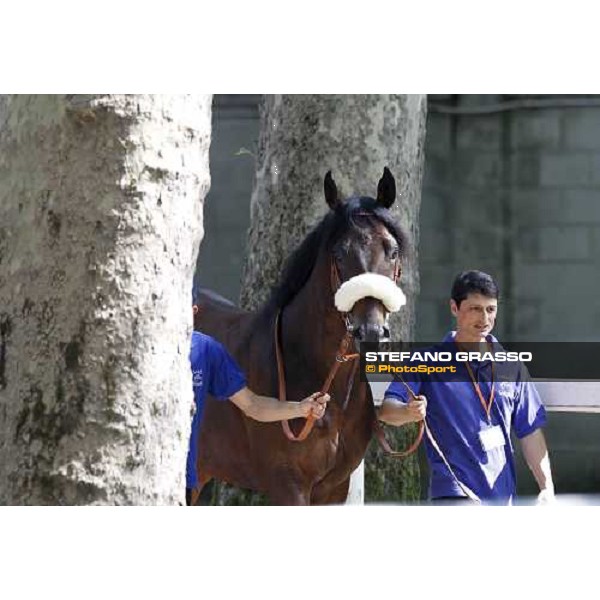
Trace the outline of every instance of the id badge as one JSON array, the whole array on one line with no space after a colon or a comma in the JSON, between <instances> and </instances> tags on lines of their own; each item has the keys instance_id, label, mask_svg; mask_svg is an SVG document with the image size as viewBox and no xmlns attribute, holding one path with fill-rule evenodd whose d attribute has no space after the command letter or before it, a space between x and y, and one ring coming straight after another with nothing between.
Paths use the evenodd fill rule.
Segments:
<instances>
[{"instance_id":1,"label":"id badge","mask_svg":"<svg viewBox=\"0 0 600 600\"><path fill-rule=\"evenodd\" d=\"M496 448L504 447L505 443L505 439L501 427L498 425L492 426L482 429L479 433L479 437L483 450L487 452Z\"/></svg>"}]
</instances>

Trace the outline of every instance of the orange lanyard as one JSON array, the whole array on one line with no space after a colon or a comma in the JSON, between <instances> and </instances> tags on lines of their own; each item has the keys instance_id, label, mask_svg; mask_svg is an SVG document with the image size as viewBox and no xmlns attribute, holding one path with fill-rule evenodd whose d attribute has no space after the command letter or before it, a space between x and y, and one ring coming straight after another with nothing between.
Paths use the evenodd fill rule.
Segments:
<instances>
[{"instance_id":1,"label":"orange lanyard","mask_svg":"<svg viewBox=\"0 0 600 600\"><path fill-rule=\"evenodd\" d=\"M472 371L468 361L465 361L465 365L467 369L474 387L477 395L483 407L489 422L490 418L491 408L493 403L495 390L494 381L494 365L492 361L491 365L492 372L491 383L491 390L489 400L487 403L482 393L478 383L475 378Z\"/></svg>"}]
</instances>

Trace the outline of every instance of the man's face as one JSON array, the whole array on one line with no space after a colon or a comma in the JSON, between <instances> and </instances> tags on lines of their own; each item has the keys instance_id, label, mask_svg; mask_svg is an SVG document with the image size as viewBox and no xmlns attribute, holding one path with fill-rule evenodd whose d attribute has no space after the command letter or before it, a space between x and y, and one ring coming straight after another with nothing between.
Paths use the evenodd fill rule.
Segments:
<instances>
[{"instance_id":1,"label":"man's face","mask_svg":"<svg viewBox=\"0 0 600 600\"><path fill-rule=\"evenodd\" d=\"M484 340L486 335L490 334L494 326L497 313L497 299L487 297L477 293L471 293L458 306L454 300L450 300L451 311L457 322L457 335L463 341L479 342Z\"/></svg>"}]
</instances>

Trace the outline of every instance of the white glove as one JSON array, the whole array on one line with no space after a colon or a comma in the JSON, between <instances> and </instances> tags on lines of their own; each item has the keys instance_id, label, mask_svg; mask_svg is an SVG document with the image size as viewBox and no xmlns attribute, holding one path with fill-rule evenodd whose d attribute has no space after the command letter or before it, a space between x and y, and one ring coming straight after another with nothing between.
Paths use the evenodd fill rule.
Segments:
<instances>
[{"instance_id":1,"label":"white glove","mask_svg":"<svg viewBox=\"0 0 600 600\"><path fill-rule=\"evenodd\" d=\"M556 498L554 492L554 490L550 489L542 489L538 495L537 500L537 505L548 505L556 503Z\"/></svg>"}]
</instances>

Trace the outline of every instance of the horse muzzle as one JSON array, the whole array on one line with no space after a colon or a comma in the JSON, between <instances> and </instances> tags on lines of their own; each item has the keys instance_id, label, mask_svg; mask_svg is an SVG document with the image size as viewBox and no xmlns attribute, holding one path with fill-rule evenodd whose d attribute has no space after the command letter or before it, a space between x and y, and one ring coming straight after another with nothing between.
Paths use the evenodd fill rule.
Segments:
<instances>
[{"instance_id":1,"label":"horse muzzle","mask_svg":"<svg viewBox=\"0 0 600 600\"><path fill-rule=\"evenodd\" d=\"M376 323L366 323L352 329L353 337L354 335L355 342L390 342L390 330L388 324L381 325Z\"/></svg>"}]
</instances>

